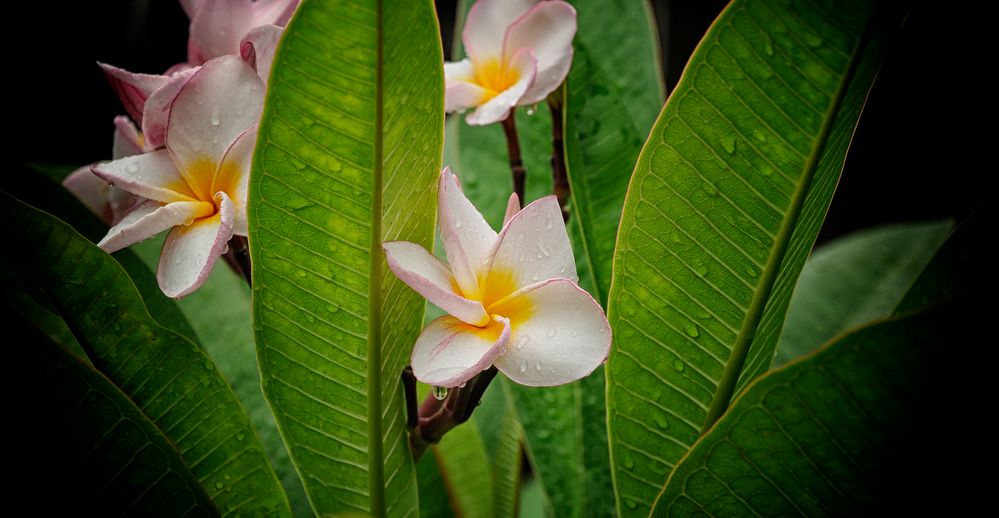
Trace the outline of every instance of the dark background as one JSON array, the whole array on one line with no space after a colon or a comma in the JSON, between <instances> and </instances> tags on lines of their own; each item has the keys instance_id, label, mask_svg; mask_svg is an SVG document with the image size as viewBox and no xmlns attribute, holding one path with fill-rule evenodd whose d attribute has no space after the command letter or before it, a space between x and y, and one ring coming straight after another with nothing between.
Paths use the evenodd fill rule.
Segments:
<instances>
[{"instance_id":1,"label":"dark background","mask_svg":"<svg viewBox=\"0 0 999 518\"><path fill-rule=\"evenodd\" d=\"M974 59L975 50L990 48L982 43L988 33L975 30L981 14L941 9L938 3L916 2L901 36L883 68L860 123L840 185L819 240L824 241L850 231L882 223L949 217L961 219L995 190L995 166L982 160L993 147L991 96L977 95L987 83L980 79L983 69L996 58ZM101 61L138 72L157 73L186 58L187 19L176 0L112 0L52 3L15 1L7 32L7 67L8 106L13 106L14 116L5 118L15 161L53 164L80 165L110 158L113 117L124 112L94 62ZM692 49L726 2L718 0L654 0L654 5L661 37L667 88L674 86ZM446 44L450 40L455 0L437 0ZM985 123L986 130L972 130L971 121Z\"/></svg>"}]
</instances>

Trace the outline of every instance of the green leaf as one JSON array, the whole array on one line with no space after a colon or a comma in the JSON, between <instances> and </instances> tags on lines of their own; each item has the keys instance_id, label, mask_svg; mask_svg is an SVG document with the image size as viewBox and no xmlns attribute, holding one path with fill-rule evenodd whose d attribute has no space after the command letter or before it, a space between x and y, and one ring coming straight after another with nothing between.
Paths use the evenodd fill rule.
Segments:
<instances>
[{"instance_id":1,"label":"green leaf","mask_svg":"<svg viewBox=\"0 0 999 518\"><path fill-rule=\"evenodd\" d=\"M416 476L406 436L401 374L422 324L425 302L387 269L381 246L384 241L405 240L429 247L433 238L436 180L439 176L443 126L442 50L431 1L314 1L303 2L284 34L271 75L251 181L249 207L254 327L264 390L315 512L323 514L348 512L400 516L418 512Z\"/></svg>"},{"instance_id":2,"label":"green leaf","mask_svg":"<svg viewBox=\"0 0 999 518\"><path fill-rule=\"evenodd\" d=\"M877 10L871 1L736 0L727 7L700 43L647 140L629 187L618 237L608 311L615 338L607 370L608 420L614 479L620 515L645 514L667 475L699 436L721 416L737 392L771 365L792 288L817 234L836 185L855 125L899 19Z\"/></svg>"},{"instance_id":3,"label":"green leaf","mask_svg":"<svg viewBox=\"0 0 999 518\"><path fill-rule=\"evenodd\" d=\"M493 516L492 512L494 507L491 468L477 425L474 421L468 421L447 433L440 442L431 449L438 466L456 515L469 518Z\"/></svg>"},{"instance_id":4,"label":"green leaf","mask_svg":"<svg viewBox=\"0 0 999 518\"><path fill-rule=\"evenodd\" d=\"M222 512L235 512L288 514L288 502L238 401L203 351L182 335L159 326L148 313L137 290L117 262L63 222L3 194L0 209L11 226L14 240L23 246L5 252L7 261L14 265L23 283L41 287L69 326L95 366L127 394L177 448Z\"/></svg>"},{"instance_id":5,"label":"green leaf","mask_svg":"<svg viewBox=\"0 0 999 518\"><path fill-rule=\"evenodd\" d=\"M455 514L452 509L450 500L436 460L435 455L423 455L416 465L416 469L418 481L420 516L424 518L453 518Z\"/></svg>"},{"instance_id":6,"label":"green leaf","mask_svg":"<svg viewBox=\"0 0 999 518\"><path fill-rule=\"evenodd\" d=\"M572 196L571 224L577 232L583 253L578 259L592 275L596 288L594 298L605 304L610 284L614 243L628 182L645 138L663 104L664 89L661 73L657 39L647 3L642 1L614 0L573 0L578 16L578 29L574 44L573 64L567 80L567 92L563 109L565 155Z\"/></svg>"},{"instance_id":7,"label":"green leaf","mask_svg":"<svg viewBox=\"0 0 999 518\"><path fill-rule=\"evenodd\" d=\"M903 297L943 243L953 226L949 221L893 225L866 230L846 236L817 248L805 264L790 302L774 365L781 365L822 345L846 330L867 322L890 316Z\"/></svg>"},{"instance_id":8,"label":"green leaf","mask_svg":"<svg viewBox=\"0 0 999 518\"><path fill-rule=\"evenodd\" d=\"M278 431L274 417L262 393L255 349L252 335L250 290L244 279L223 264L219 264L200 288L176 303L198 340L221 374L228 382L248 414L251 422L259 436L272 466L281 481L296 516L311 516L311 509L301 482ZM163 238L156 238L131 246L132 250L153 270L158 264Z\"/></svg>"},{"instance_id":9,"label":"green leaf","mask_svg":"<svg viewBox=\"0 0 999 518\"><path fill-rule=\"evenodd\" d=\"M524 433L516 410L498 380L493 382L497 385L487 391L473 414L473 419L478 428L491 463L492 483L494 505L492 515L498 518L517 516L522 466L522 444Z\"/></svg>"},{"instance_id":10,"label":"green leaf","mask_svg":"<svg viewBox=\"0 0 999 518\"><path fill-rule=\"evenodd\" d=\"M939 334L956 314L939 308L929 313L885 321L850 333L808 357L770 373L751 384L709 433L699 440L675 469L653 509L654 516L703 514L728 516L831 515L837 516L883 514L897 505L922 508L927 498L912 499L917 494L952 504L952 497L932 498L934 481L948 476L935 468L948 463L926 454L925 445L940 437L926 430L936 425L926 403L957 389L941 389L942 376L935 363L945 356L950 339ZM917 491L907 484L918 478L928 487L928 493ZM946 422L940 431L953 429L952 422ZM939 495L954 495L944 490Z\"/></svg>"},{"instance_id":11,"label":"green leaf","mask_svg":"<svg viewBox=\"0 0 999 518\"><path fill-rule=\"evenodd\" d=\"M8 368L18 381L12 384L14 408L12 439L18 450L6 467L16 472L11 493L24 501L30 501L29 495L48 499L43 501L46 513L60 514L114 516L127 515L212 516L218 513L208 496L170 443L133 403L108 380L60 348L24 320L5 327L10 347Z\"/></svg>"}]
</instances>

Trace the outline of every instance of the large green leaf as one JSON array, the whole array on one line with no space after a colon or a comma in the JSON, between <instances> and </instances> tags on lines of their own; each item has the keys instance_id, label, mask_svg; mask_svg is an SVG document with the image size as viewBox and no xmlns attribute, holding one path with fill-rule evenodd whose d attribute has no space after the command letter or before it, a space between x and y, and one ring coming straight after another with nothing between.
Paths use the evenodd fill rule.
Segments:
<instances>
[{"instance_id":1,"label":"large green leaf","mask_svg":"<svg viewBox=\"0 0 999 518\"><path fill-rule=\"evenodd\" d=\"M815 349L850 328L891 315L903 297L943 243L953 225L948 221L892 225L863 231L848 235L817 248L805 264L790 302L774 365L781 365Z\"/></svg>"},{"instance_id":2,"label":"large green leaf","mask_svg":"<svg viewBox=\"0 0 999 518\"><path fill-rule=\"evenodd\" d=\"M350 512L402 516L418 512L415 470L407 444L401 373L422 323L424 300L393 276L382 257L382 241L405 240L429 246L433 237L435 185L439 172L443 129L442 51L431 1L304 1L286 30L275 59L251 179L249 207L251 253L253 269L253 318L264 390L315 511L320 514Z\"/></svg>"},{"instance_id":3,"label":"large green leaf","mask_svg":"<svg viewBox=\"0 0 999 518\"><path fill-rule=\"evenodd\" d=\"M936 368L950 341L946 330L956 314L939 308L929 313L881 322L846 335L811 356L770 373L751 384L709 433L698 441L674 471L652 511L655 516L705 514L726 516L833 515L863 515L899 512L902 508L922 509L925 501L954 501L951 495L934 498L930 493L912 492L912 484L932 486L941 476L937 468L951 463L939 454L926 451L925 445L934 441L939 431L931 414L949 410L930 407L926 403L958 390L940 384L951 377ZM949 422L942 430L953 429Z\"/></svg>"},{"instance_id":4,"label":"large green leaf","mask_svg":"<svg viewBox=\"0 0 999 518\"><path fill-rule=\"evenodd\" d=\"M184 336L158 325L149 314L138 292L118 263L63 222L3 194L0 209L11 226L14 240L22 245L17 250L5 249L7 262L14 265L23 284L39 286L69 326L95 366L133 400L177 448L218 507L225 513L288 513L288 502L240 403L203 351Z\"/></svg>"},{"instance_id":5,"label":"large green leaf","mask_svg":"<svg viewBox=\"0 0 999 518\"><path fill-rule=\"evenodd\" d=\"M456 515L464 517L492 517L494 504L491 467L477 425L473 420L457 427L444 436L440 442L432 448L432 453L438 465L451 502Z\"/></svg>"},{"instance_id":6,"label":"large green leaf","mask_svg":"<svg viewBox=\"0 0 999 518\"><path fill-rule=\"evenodd\" d=\"M739 389L770 366L792 289L816 236L834 190L857 120L898 20L876 10L872 1L736 0L729 5L702 40L648 138L631 180L619 230L608 311L615 338L608 368L608 425L619 514L644 514L673 467L695 441L724 412Z\"/></svg>"},{"instance_id":7,"label":"large green leaf","mask_svg":"<svg viewBox=\"0 0 999 518\"><path fill-rule=\"evenodd\" d=\"M517 516L521 477L524 433L517 412L508 396L497 381L496 386L485 393L473 415L473 419L478 428L491 464L493 496L493 516L511 518Z\"/></svg>"},{"instance_id":8,"label":"large green leaf","mask_svg":"<svg viewBox=\"0 0 999 518\"><path fill-rule=\"evenodd\" d=\"M9 490L24 504L31 502L33 497L42 498L37 508L48 514L117 516L126 515L212 516L218 513L204 490L171 444L131 401L108 380L59 348L24 320L4 327L10 347L7 369L15 374L16 383L11 383L14 409L9 436L17 450L6 467L17 474ZM0 305L7 312L13 308Z\"/></svg>"}]
</instances>

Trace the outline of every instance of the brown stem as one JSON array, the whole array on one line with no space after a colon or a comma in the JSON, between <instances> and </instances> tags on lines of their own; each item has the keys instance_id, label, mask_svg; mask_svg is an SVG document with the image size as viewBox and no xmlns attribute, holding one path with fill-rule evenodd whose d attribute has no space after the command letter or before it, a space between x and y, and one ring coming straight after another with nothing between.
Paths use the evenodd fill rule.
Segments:
<instances>
[{"instance_id":1,"label":"brown stem","mask_svg":"<svg viewBox=\"0 0 999 518\"><path fill-rule=\"evenodd\" d=\"M245 279L248 285L252 287L251 272L251 266L247 240L246 237L234 235L228 242L228 251L222 257L230 268Z\"/></svg>"},{"instance_id":2,"label":"brown stem","mask_svg":"<svg viewBox=\"0 0 999 518\"><path fill-rule=\"evenodd\" d=\"M570 187L568 180L564 154L563 135L563 118L560 104L549 100L548 105L550 110L552 122L552 152L550 160L553 182L553 190L559 204L564 222L568 222L569 216Z\"/></svg>"},{"instance_id":3,"label":"brown stem","mask_svg":"<svg viewBox=\"0 0 999 518\"><path fill-rule=\"evenodd\" d=\"M516 128L515 113L512 109L510 114L502 123L507 142L507 146L510 166L513 178L514 191L518 196L522 204L527 204L524 196L525 190L526 171L522 163L519 141Z\"/></svg>"},{"instance_id":4,"label":"brown stem","mask_svg":"<svg viewBox=\"0 0 999 518\"><path fill-rule=\"evenodd\" d=\"M449 394L443 402L438 400L430 393L424 401L415 417L412 413L416 406L415 398L415 377L412 378L412 392L409 387L410 380L405 369L402 376L406 386L407 408L410 413L407 417L407 423L417 422L409 427L411 450L414 460L419 460L429 447L439 442L446 433L469 419L474 409L479 403L484 392L498 371L495 367L491 367L467 382L465 386L450 390ZM412 369L407 367L409 375Z\"/></svg>"}]
</instances>

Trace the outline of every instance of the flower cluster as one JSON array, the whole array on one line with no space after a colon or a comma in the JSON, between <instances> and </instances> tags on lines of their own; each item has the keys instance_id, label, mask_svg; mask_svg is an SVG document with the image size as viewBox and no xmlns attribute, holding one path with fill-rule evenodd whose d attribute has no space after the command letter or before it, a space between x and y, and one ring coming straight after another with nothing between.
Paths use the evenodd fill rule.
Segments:
<instances>
[{"instance_id":1,"label":"flower cluster","mask_svg":"<svg viewBox=\"0 0 999 518\"><path fill-rule=\"evenodd\" d=\"M438 184L438 221L448 263L443 262L418 245L407 242L388 242L383 244L389 266L402 281L449 314L430 323L418 338L410 359L415 377L424 383L445 387L459 386L493 364L514 382L530 386L548 386L564 384L586 376L607 359L611 342L611 330L599 304L578 286L573 254L557 200L553 195L538 200L521 209L516 194L511 197L502 231L495 232L463 193L454 174L444 167Z\"/></svg>"},{"instance_id":2,"label":"flower cluster","mask_svg":"<svg viewBox=\"0 0 999 518\"><path fill-rule=\"evenodd\" d=\"M81 168L69 176L63 184L113 227L98 245L109 253L168 230L156 275L162 292L171 297L181 297L200 287L233 236L247 235L246 208L248 177L272 56L283 28L297 6L298 0L181 0L181 4L191 20L187 60L158 75L132 73L109 65L100 65L129 115L115 118L113 161Z\"/></svg>"}]
</instances>

